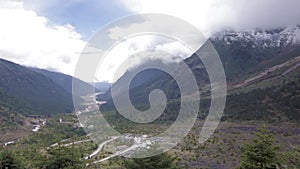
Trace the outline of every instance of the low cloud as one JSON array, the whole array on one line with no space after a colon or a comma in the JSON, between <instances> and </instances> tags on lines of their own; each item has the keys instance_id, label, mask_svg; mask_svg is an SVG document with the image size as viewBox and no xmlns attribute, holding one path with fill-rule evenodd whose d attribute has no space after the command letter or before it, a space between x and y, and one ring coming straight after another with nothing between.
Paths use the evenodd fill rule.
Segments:
<instances>
[{"instance_id":1,"label":"low cloud","mask_svg":"<svg viewBox=\"0 0 300 169\"><path fill-rule=\"evenodd\" d=\"M96 76L97 81L104 81L113 82L113 79L117 80L120 77L128 70L135 67L140 65L150 60L160 60L164 63L169 63L182 61L183 59L187 57L191 54L191 50L182 44L176 41L168 39L168 38L155 35L142 35L138 36L132 37L123 41L110 50L103 60L99 65ZM98 52L99 56L100 56L101 52ZM122 71L117 69L122 68ZM105 54L102 52L103 56Z\"/></svg>"}]
</instances>

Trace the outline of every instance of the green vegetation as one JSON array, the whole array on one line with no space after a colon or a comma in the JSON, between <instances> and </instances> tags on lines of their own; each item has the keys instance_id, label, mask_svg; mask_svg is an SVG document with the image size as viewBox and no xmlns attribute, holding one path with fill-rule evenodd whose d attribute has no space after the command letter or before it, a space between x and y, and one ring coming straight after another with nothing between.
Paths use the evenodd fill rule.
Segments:
<instances>
[{"instance_id":1,"label":"green vegetation","mask_svg":"<svg viewBox=\"0 0 300 169\"><path fill-rule=\"evenodd\" d=\"M243 148L241 165L240 168L243 169L269 169L273 168L276 169L276 166L278 161L276 153L279 148L276 144L275 146L275 141L273 135L267 131L265 127L261 127L257 133L255 133L256 136L251 143L246 144Z\"/></svg>"},{"instance_id":2,"label":"green vegetation","mask_svg":"<svg viewBox=\"0 0 300 169\"><path fill-rule=\"evenodd\" d=\"M300 168L300 148L299 146L297 147L293 147L293 150L291 151L285 151L281 153L280 154L282 163L281 166L283 168Z\"/></svg>"},{"instance_id":3,"label":"green vegetation","mask_svg":"<svg viewBox=\"0 0 300 169\"><path fill-rule=\"evenodd\" d=\"M228 96L225 110L225 114L223 119L234 120L256 120L279 121L286 121L287 118L289 122L290 121L299 121L300 117L300 111L299 113L300 103L300 77L298 77L297 81L293 81L287 82L278 86L268 87L270 88L257 89L244 93L235 93Z\"/></svg>"},{"instance_id":4,"label":"green vegetation","mask_svg":"<svg viewBox=\"0 0 300 169\"><path fill-rule=\"evenodd\" d=\"M226 105L224 114L221 120L228 120L232 121L237 120L263 120L271 122L278 121L293 121L297 122L300 118L300 76L298 76L292 80L283 82L279 85L262 88L258 88L250 91L244 92L233 92L228 95L226 101ZM180 108L180 100L174 99L176 100L169 101L165 110L163 113L154 123L171 123L177 118L178 112ZM127 120L115 110L112 110L104 116L109 119L107 121L114 123L125 123L135 126ZM210 98L202 98L200 104L199 119L203 120L206 118L209 106L210 106ZM149 108L148 104L143 105L136 105L136 108L140 110L145 110Z\"/></svg>"},{"instance_id":5,"label":"green vegetation","mask_svg":"<svg viewBox=\"0 0 300 169\"><path fill-rule=\"evenodd\" d=\"M0 109L0 131L4 131L11 128L16 128L21 126L23 121L23 120L22 116L16 113L10 112L9 109L3 107L1 108Z\"/></svg>"},{"instance_id":6,"label":"green vegetation","mask_svg":"<svg viewBox=\"0 0 300 169\"><path fill-rule=\"evenodd\" d=\"M45 76L20 65L1 59L0 60L0 104L18 113L30 115L46 115L70 112L72 112L73 108L72 101L72 95L66 91L60 86Z\"/></svg>"},{"instance_id":7,"label":"green vegetation","mask_svg":"<svg viewBox=\"0 0 300 169\"><path fill-rule=\"evenodd\" d=\"M84 147L68 146L60 146L62 140L70 139L69 143L77 140L86 139L85 134L82 128L77 127L76 125L78 121L76 116L66 115L61 115L55 117L49 118L46 125L41 128L39 132L31 134L24 138L19 140L13 145L8 145L4 148L0 150L1 154L0 155L1 162L7 163L11 161L15 164L21 167L17 168L35 169L44 168L51 168L55 169L60 168L84 168L85 162L82 158L93 150L94 144L90 142L84 143ZM58 122L60 118L64 119L65 123ZM60 143L56 146L50 147L55 143Z\"/></svg>"},{"instance_id":8,"label":"green vegetation","mask_svg":"<svg viewBox=\"0 0 300 169\"><path fill-rule=\"evenodd\" d=\"M151 157L138 159L137 158L133 159L126 160L124 161L124 165L126 169L177 169L180 167L176 167L176 165L175 160L177 159L165 153Z\"/></svg>"},{"instance_id":9,"label":"green vegetation","mask_svg":"<svg viewBox=\"0 0 300 169\"><path fill-rule=\"evenodd\" d=\"M82 140L88 139L81 128L76 127L77 120L76 116L66 115L61 115L47 119L47 124L41 128L39 132L30 135L18 141L13 145L9 145L0 149L2 161L9 161L9 164L18 165L26 169L55 168L86 168L90 169L97 168L105 169L120 168L179 168L234 168L241 165L240 160L244 162L245 150L249 152L254 150L253 146L254 142L249 142L250 147L244 144L250 140L260 139L257 136L253 138L253 132L257 132L256 127L260 122L242 122L238 123L226 122L222 122L212 137L203 144L199 144L198 139L202 121L197 121L195 126L179 145L174 148L169 152L152 157L143 159L131 159L120 157L115 157L101 163L93 164L91 163L112 155L104 149L95 156L87 160L83 159L97 149L97 145L90 141L72 145L64 146L67 144ZM300 140L299 135L296 134L300 126L295 123L278 124L268 123L267 129L271 127L277 142L272 142L280 146L280 150L276 150L276 164L283 168L299 168L299 157L300 151L297 140ZM148 133L159 133L169 126L161 123L149 124L146 126L139 126L129 125L126 127L127 123L114 123L115 127L120 129L124 126L123 132L134 130L137 134ZM273 138L273 137L268 131L267 134L262 134L262 137ZM268 145L268 139L264 142L258 141L259 145ZM63 123L59 122L59 119L63 119ZM50 146L57 142L57 146ZM9 156L4 156L1 154L9 154ZM292 142L294 146L288 144Z\"/></svg>"},{"instance_id":10,"label":"green vegetation","mask_svg":"<svg viewBox=\"0 0 300 169\"><path fill-rule=\"evenodd\" d=\"M276 47L267 48L261 47L257 47L253 48L251 42L246 42L240 41L230 43L232 44L227 44L222 40L220 41L216 41L212 42L214 46L218 52L221 60L224 66L225 71L228 82L229 81L245 78L249 73L253 73L255 71L260 71L264 68L270 66L265 64L272 59L282 52L280 48Z\"/></svg>"},{"instance_id":11,"label":"green vegetation","mask_svg":"<svg viewBox=\"0 0 300 169\"><path fill-rule=\"evenodd\" d=\"M44 167L47 169L62 169L66 168L71 169L75 169L84 168L85 164L84 160L82 159L81 152L77 149L70 147L72 148L57 146L59 147L51 149L48 151L48 155L50 156L47 160L46 164L44 164Z\"/></svg>"},{"instance_id":12,"label":"green vegetation","mask_svg":"<svg viewBox=\"0 0 300 169\"><path fill-rule=\"evenodd\" d=\"M16 155L12 152L8 150L0 150L0 169L23 169L23 168L20 163L16 157Z\"/></svg>"}]
</instances>

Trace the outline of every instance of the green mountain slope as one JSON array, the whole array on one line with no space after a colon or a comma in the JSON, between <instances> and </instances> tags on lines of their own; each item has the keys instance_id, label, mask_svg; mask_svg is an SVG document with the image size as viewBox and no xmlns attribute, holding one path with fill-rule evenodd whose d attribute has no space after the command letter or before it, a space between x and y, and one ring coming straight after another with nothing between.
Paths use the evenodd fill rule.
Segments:
<instances>
[{"instance_id":1,"label":"green mountain slope","mask_svg":"<svg viewBox=\"0 0 300 169\"><path fill-rule=\"evenodd\" d=\"M89 93L89 91L93 91L94 89L94 87L87 83L76 78L73 78L72 76L57 72L54 72L42 69L34 68L30 68L30 69L47 77L67 91L68 93L72 94L72 82L73 80L77 83L81 90L78 90L79 93L76 94L79 94L81 96L85 96L92 93ZM98 92L97 88L96 91L97 92Z\"/></svg>"},{"instance_id":2,"label":"green mountain slope","mask_svg":"<svg viewBox=\"0 0 300 169\"><path fill-rule=\"evenodd\" d=\"M73 110L72 99L71 94L66 91L61 87L45 76L31 70L27 68L11 62L1 59L0 62L0 90L3 95L1 98L1 104L5 104L7 108L14 109L20 113L27 114L41 114L48 115L57 113L61 113L70 112Z\"/></svg>"}]
</instances>

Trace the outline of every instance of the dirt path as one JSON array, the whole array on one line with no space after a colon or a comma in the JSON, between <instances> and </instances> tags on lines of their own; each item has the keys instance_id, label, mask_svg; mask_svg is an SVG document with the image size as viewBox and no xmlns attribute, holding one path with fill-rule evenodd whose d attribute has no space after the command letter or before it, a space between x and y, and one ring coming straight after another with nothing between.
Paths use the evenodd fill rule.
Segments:
<instances>
[{"instance_id":1,"label":"dirt path","mask_svg":"<svg viewBox=\"0 0 300 169\"><path fill-rule=\"evenodd\" d=\"M113 137L109 140L105 141L98 146L97 150L96 150L92 153L83 159L85 159L86 160L90 158L91 158L96 155L100 152L104 145L118 138L119 137Z\"/></svg>"},{"instance_id":2,"label":"dirt path","mask_svg":"<svg viewBox=\"0 0 300 169\"><path fill-rule=\"evenodd\" d=\"M240 83L235 85L234 88L237 88L247 86L259 81L262 81L270 78L274 78L274 76L269 76L270 74L271 73L282 68L292 65L296 63L296 65L286 70L285 72L277 76L282 76L287 74L295 69L300 66L300 63L299 63L296 62L300 62L300 56L297 57L286 62L278 65L276 65L266 70L255 76L243 81L243 82Z\"/></svg>"}]
</instances>

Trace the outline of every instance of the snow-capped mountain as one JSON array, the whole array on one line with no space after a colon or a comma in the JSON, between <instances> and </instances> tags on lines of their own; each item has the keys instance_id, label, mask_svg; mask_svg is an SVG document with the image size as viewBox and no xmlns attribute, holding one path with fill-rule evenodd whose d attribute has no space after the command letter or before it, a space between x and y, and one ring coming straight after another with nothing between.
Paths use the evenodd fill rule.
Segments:
<instances>
[{"instance_id":1,"label":"snow-capped mountain","mask_svg":"<svg viewBox=\"0 0 300 169\"><path fill-rule=\"evenodd\" d=\"M230 44L236 42L240 42L244 45L242 46L247 46L251 45L253 47L285 47L289 45L291 45L300 44L300 26L290 26L283 29L284 28L279 29L267 30L257 29L249 31L238 32L230 30L225 30L227 31L220 32L212 36L211 40L216 40L225 41L225 43L229 45Z\"/></svg>"}]
</instances>

